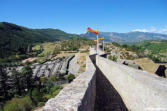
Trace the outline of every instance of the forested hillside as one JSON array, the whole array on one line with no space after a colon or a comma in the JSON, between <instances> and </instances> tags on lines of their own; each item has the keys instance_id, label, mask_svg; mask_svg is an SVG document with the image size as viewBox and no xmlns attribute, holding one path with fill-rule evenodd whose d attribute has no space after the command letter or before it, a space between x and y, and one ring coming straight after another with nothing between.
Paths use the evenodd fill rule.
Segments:
<instances>
[{"instance_id":1,"label":"forested hillside","mask_svg":"<svg viewBox=\"0 0 167 111\"><path fill-rule=\"evenodd\" d=\"M69 34L57 29L31 29L20 26L13 24L5 22L0 22L0 58L3 58L8 56L11 55L18 53L23 54L27 52L28 48L32 46L34 43L38 43L50 41L56 41L68 39L77 36L73 34Z\"/></svg>"}]
</instances>

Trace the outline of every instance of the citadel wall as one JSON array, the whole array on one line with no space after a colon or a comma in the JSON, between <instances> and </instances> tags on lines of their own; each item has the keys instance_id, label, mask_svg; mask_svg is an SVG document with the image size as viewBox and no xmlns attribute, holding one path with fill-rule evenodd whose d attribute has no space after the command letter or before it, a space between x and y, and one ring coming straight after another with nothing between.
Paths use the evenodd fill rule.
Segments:
<instances>
[{"instance_id":1,"label":"citadel wall","mask_svg":"<svg viewBox=\"0 0 167 111\"><path fill-rule=\"evenodd\" d=\"M99 56L96 56L96 63L97 65L104 74L106 77L115 88L118 92L122 98L128 109L132 111L143 111L158 110L156 111L163 110L167 110L167 80L165 79L152 74L145 71L137 70L133 68L120 64L114 62Z\"/></svg>"},{"instance_id":2,"label":"citadel wall","mask_svg":"<svg viewBox=\"0 0 167 111\"><path fill-rule=\"evenodd\" d=\"M94 110L94 106L96 93L96 83L95 85L96 79L95 74L96 70L94 66L89 57L87 57L86 62L86 71L78 76L73 82L63 89L60 92L56 97L51 99L47 102L42 110L43 111L92 111Z\"/></svg>"}]
</instances>

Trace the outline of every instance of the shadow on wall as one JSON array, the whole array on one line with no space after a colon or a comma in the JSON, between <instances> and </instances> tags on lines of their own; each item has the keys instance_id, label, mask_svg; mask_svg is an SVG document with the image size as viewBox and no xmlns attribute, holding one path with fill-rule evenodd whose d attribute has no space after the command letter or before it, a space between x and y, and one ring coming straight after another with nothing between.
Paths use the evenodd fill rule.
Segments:
<instances>
[{"instance_id":1,"label":"shadow on wall","mask_svg":"<svg viewBox=\"0 0 167 111\"><path fill-rule=\"evenodd\" d=\"M109 81L104 75L101 71L96 65L96 55L91 55L90 57L96 68L96 95L94 111L128 111L121 97L113 86ZM106 55L101 55L104 57L106 57Z\"/></svg>"}]
</instances>

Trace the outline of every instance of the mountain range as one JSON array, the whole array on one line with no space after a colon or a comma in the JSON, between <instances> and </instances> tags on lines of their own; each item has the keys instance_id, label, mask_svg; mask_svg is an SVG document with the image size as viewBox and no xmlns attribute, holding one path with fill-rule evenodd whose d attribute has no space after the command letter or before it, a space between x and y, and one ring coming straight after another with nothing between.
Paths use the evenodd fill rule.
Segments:
<instances>
[{"instance_id":1,"label":"mountain range","mask_svg":"<svg viewBox=\"0 0 167 111\"><path fill-rule=\"evenodd\" d=\"M99 37L104 37L105 41L106 42L110 42L125 43L130 43L139 42L145 40L167 40L167 35L165 34L154 33L142 32L132 32L124 33L108 32L99 32ZM84 34L81 34L82 37L85 37L91 39L96 39L96 35L90 32L88 32Z\"/></svg>"}]
</instances>

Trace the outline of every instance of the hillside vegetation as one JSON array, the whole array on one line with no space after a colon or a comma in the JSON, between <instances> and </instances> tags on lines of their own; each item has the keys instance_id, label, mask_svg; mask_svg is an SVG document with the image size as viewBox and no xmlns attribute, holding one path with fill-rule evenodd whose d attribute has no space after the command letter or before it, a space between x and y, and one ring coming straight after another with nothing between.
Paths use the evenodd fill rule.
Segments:
<instances>
[{"instance_id":1,"label":"hillside vegetation","mask_svg":"<svg viewBox=\"0 0 167 111\"><path fill-rule=\"evenodd\" d=\"M121 45L117 43L113 42L114 43L106 43L105 46L105 50L107 53L111 53L109 57L111 60L116 61L118 59L134 60L134 59L138 58L138 56L135 51L126 50L127 46L127 44L125 48L124 46L126 45Z\"/></svg>"},{"instance_id":2,"label":"hillside vegetation","mask_svg":"<svg viewBox=\"0 0 167 111\"><path fill-rule=\"evenodd\" d=\"M31 46L35 44L35 43L39 43L51 41L57 41L69 39L74 37L78 35L73 34L69 34L57 29L31 29L20 26L13 24L5 22L0 22L0 58L3 58L8 56L15 55L16 53L20 54L24 54L28 51L29 47L33 47Z\"/></svg>"},{"instance_id":3,"label":"hillside vegetation","mask_svg":"<svg viewBox=\"0 0 167 111\"><path fill-rule=\"evenodd\" d=\"M167 61L167 41L165 40L158 41L148 40L149 41L144 41L136 43L135 43L132 45L128 45L124 44L124 45L115 44L116 46L124 48L127 50L136 52L139 57L147 57L151 59L155 62L162 62Z\"/></svg>"},{"instance_id":4,"label":"hillside vegetation","mask_svg":"<svg viewBox=\"0 0 167 111\"><path fill-rule=\"evenodd\" d=\"M32 49L34 51L39 51L40 53L35 56L39 59L37 60L47 59L51 59L51 58L59 56L60 57L61 55L66 56L73 54L79 51L83 46L88 47L93 44L93 41L91 40L86 39L86 38L79 37L75 37L69 40L65 40L60 42L61 41L57 42L48 42L36 44ZM87 47L84 51L88 51Z\"/></svg>"}]
</instances>

